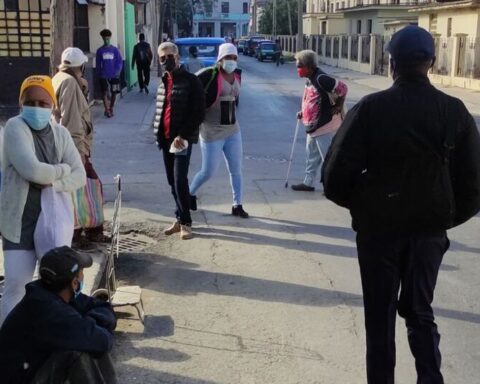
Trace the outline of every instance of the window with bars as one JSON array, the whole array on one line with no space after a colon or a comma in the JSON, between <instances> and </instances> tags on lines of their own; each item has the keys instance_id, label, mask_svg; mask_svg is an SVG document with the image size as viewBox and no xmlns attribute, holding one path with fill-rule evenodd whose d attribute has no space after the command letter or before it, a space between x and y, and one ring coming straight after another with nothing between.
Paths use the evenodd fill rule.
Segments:
<instances>
[{"instance_id":1,"label":"window with bars","mask_svg":"<svg viewBox=\"0 0 480 384\"><path fill-rule=\"evenodd\" d=\"M48 57L50 53L50 27L49 0L26 0L14 1L2 0L0 3L0 57Z\"/></svg>"}]
</instances>

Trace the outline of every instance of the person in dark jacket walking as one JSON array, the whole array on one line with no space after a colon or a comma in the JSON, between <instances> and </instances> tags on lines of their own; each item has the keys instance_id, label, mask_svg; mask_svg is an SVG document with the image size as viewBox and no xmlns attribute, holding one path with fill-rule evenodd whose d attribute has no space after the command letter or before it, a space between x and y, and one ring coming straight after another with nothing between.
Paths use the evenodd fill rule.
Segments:
<instances>
[{"instance_id":1,"label":"person in dark jacket walking","mask_svg":"<svg viewBox=\"0 0 480 384\"><path fill-rule=\"evenodd\" d=\"M395 330L396 312L405 319L410 347L415 360L419 384L443 384L439 344L440 338L431 305L440 265L449 245L446 230L464 222L480 211L480 138L475 122L462 102L439 91L430 84L427 75L435 60L434 40L428 32L416 26L409 26L393 35L389 48L394 84L391 88L365 97L349 112L334 139L323 166L323 180L326 197L339 205L350 209L353 221L352 226L357 232L357 246L364 300L367 353L367 375L369 384L393 384L395 363Z\"/></svg>"},{"instance_id":2,"label":"person in dark jacket walking","mask_svg":"<svg viewBox=\"0 0 480 384\"><path fill-rule=\"evenodd\" d=\"M113 331L116 326L116 319L110 304L87 296L81 293L84 278L83 269L92 266L92 258L87 254L81 254L65 246L51 250L42 258L39 269L40 280L27 284L25 296L7 317L0 330L0 372L1 382L5 384L42 383L103 383L112 384L117 382L112 362L108 353L113 346Z\"/></svg>"},{"instance_id":3,"label":"person in dark jacket walking","mask_svg":"<svg viewBox=\"0 0 480 384\"><path fill-rule=\"evenodd\" d=\"M139 42L134 46L132 58L132 71L136 64L140 91L141 94L145 88L145 94L149 94L149 90L148 88L150 80L150 68L153 57L153 54L150 45L145 41L145 37L144 33L139 33Z\"/></svg>"},{"instance_id":4,"label":"person in dark jacket walking","mask_svg":"<svg viewBox=\"0 0 480 384\"><path fill-rule=\"evenodd\" d=\"M181 239L187 240L193 237L191 225L192 221L190 213L190 198L188 180L188 174L192 145L198 142L199 132L199 127L205 116L205 95L201 84L198 78L184 69L180 64L180 58L177 45L170 42L163 42L158 49L159 59L163 74L158 88L157 101L157 108L154 123L154 131L159 149L163 151L163 155L168 182L171 187L171 191L176 203L176 221L163 232L166 236L180 233Z\"/></svg>"}]
</instances>

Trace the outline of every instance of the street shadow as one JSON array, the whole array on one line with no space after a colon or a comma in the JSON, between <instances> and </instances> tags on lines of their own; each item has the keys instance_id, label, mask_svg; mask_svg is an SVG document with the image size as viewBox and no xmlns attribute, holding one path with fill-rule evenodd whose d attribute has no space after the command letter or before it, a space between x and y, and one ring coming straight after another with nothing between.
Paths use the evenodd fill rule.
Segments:
<instances>
[{"instance_id":1,"label":"street shadow","mask_svg":"<svg viewBox=\"0 0 480 384\"><path fill-rule=\"evenodd\" d=\"M304 306L329 307L343 305L359 307L363 307L363 298L359 294L302 285L230 274L188 269L187 263L180 267L173 259L163 256L147 254L145 259L142 254L124 254L117 263L117 276L131 284L139 284L141 279L141 287L175 295L191 295L206 294L246 298L247 299L268 302L273 302ZM440 308L434 310L437 316L473 323L480 324L480 314ZM164 261L160 263L151 262L157 256ZM173 265L169 265L169 261L173 261Z\"/></svg>"},{"instance_id":2,"label":"street shadow","mask_svg":"<svg viewBox=\"0 0 480 384\"><path fill-rule=\"evenodd\" d=\"M449 251L458 251L472 253L476 254L480 254L480 248L477 248L466 245L454 240L450 240L450 247Z\"/></svg>"},{"instance_id":3,"label":"street shadow","mask_svg":"<svg viewBox=\"0 0 480 384\"><path fill-rule=\"evenodd\" d=\"M179 295L197 295L201 293L245 298L260 301L290 303L288 304L317 306L356 305L361 304L362 299L360 295L306 286L298 284L280 282L224 273L217 273L193 269L188 266L178 266L175 260L167 257L147 254L144 259L143 254L123 254L117 262L116 267L117 277L128 284L138 284L137 279L141 280L142 288L160 291L165 293ZM160 258L163 262L152 262L155 256ZM172 265L167 264L169 260L173 261Z\"/></svg>"},{"instance_id":4,"label":"street shadow","mask_svg":"<svg viewBox=\"0 0 480 384\"><path fill-rule=\"evenodd\" d=\"M200 238L221 240L226 242L264 245L274 246L284 250L304 251L309 253L340 257L353 258L357 258L356 248L349 246L310 241L306 240L300 240L278 237L274 237L261 234L254 231L236 231L211 227L195 228L195 233L196 237ZM269 229L267 226L263 229Z\"/></svg>"},{"instance_id":5,"label":"street shadow","mask_svg":"<svg viewBox=\"0 0 480 384\"><path fill-rule=\"evenodd\" d=\"M130 384L134 382L144 384L219 384L219 383L209 380L194 378L182 375L173 374L165 371L155 370L145 367L140 367L127 363L122 363L117 365L118 384Z\"/></svg>"},{"instance_id":6,"label":"street shadow","mask_svg":"<svg viewBox=\"0 0 480 384\"><path fill-rule=\"evenodd\" d=\"M262 229L288 233L311 234L340 239L349 240L354 242L356 234L350 227L344 227L321 224L312 224L289 220L280 219L271 217L257 216L251 216L248 221L248 228ZM218 215L218 212L201 209L207 216L212 215ZM220 222L211 224L215 227L228 225L228 224ZM224 215L230 217L232 215Z\"/></svg>"}]
</instances>

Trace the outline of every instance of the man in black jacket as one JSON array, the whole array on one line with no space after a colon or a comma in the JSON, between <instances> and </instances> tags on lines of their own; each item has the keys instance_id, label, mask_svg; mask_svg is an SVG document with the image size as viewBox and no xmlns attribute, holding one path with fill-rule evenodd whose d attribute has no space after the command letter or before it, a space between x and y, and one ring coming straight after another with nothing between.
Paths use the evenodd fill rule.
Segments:
<instances>
[{"instance_id":1,"label":"man in black jacket","mask_svg":"<svg viewBox=\"0 0 480 384\"><path fill-rule=\"evenodd\" d=\"M176 221L168 228L163 233L168 236L179 232L181 239L187 240L193 237L191 226L192 222L190 211L190 197L188 181L188 174L192 145L198 142L199 132L199 127L205 117L205 94L199 79L180 66L180 59L177 46L170 42L163 42L158 49L159 58L163 75L158 89L156 114L154 124L154 132L156 136L158 147L162 150L168 182L176 203Z\"/></svg>"},{"instance_id":2,"label":"man in black jacket","mask_svg":"<svg viewBox=\"0 0 480 384\"><path fill-rule=\"evenodd\" d=\"M434 40L428 32L416 26L409 26L393 35L389 48L394 85L387 90L367 96L350 111L338 132L327 155L323 169L323 183L327 198L350 210L357 235L357 245L364 300L367 349L367 375L369 384L394 384L396 310L406 321L409 344L416 363L419 384L443 384L439 346L440 339L431 305L439 269L444 254L450 245L445 230L465 222L480 210L480 137L474 121L462 102L439 91L430 84L427 75L435 59Z\"/></svg>"},{"instance_id":3,"label":"man in black jacket","mask_svg":"<svg viewBox=\"0 0 480 384\"><path fill-rule=\"evenodd\" d=\"M25 296L7 317L0 330L0 381L5 384L42 383L63 383L67 381L71 383L116 383L116 378L112 363L108 354L113 345L113 331L116 325L116 319L110 304L96 300L81 293L83 285L83 269L92 265L92 258L87 254L80 254L68 247L60 247L49 251L41 260L39 270L40 280L27 284Z\"/></svg>"},{"instance_id":4,"label":"man in black jacket","mask_svg":"<svg viewBox=\"0 0 480 384\"><path fill-rule=\"evenodd\" d=\"M146 95L150 92L148 88L150 79L150 68L153 57L152 51L150 45L145 40L145 36L142 32L139 35L139 42L134 46L132 58L132 71L136 64L140 91L141 94L145 88Z\"/></svg>"}]
</instances>

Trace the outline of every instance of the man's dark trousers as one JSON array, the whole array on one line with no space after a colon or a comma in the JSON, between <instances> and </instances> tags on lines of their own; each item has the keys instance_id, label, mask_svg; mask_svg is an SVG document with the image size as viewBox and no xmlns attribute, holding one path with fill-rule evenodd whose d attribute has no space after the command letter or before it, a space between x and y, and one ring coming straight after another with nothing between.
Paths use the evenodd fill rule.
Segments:
<instances>
[{"instance_id":1,"label":"man's dark trousers","mask_svg":"<svg viewBox=\"0 0 480 384\"><path fill-rule=\"evenodd\" d=\"M441 356L439 349L440 336L437 330L431 305L438 274L442 259L449 246L449 241L445 231L424 235L377 235L357 234L357 245L363 290L367 347L367 375L369 384L393 384L395 363L395 326L396 312L406 320L410 348L415 360L418 379L416 384L444 384L443 378L440 372Z\"/></svg>"},{"instance_id":2,"label":"man's dark trousers","mask_svg":"<svg viewBox=\"0 0 480 384\"><path fill-rule=\"evenodd\" d=\"M190 213L190 196L188 178L188 173L192 147L190 144L185 154L174 154L169 152L170 146L173 140L166 140L162 145L163 156L168 182L171 188L171 191L176 203L177 208L175 213L178 222L183 225L191 225L192 221Z\"/></svg>"},{"instance_id":3,"label":"man's dark trousers","mask_svg":"<svg viewBox=\"0 0 480 384\"><path fill-rule=\"evenodd\" d=\"M139 85L140 89L145 89L143 88L148 87L150 80L150 64L148 63L137 63L136 66L137 66L137 70Z\"/></svg>"}]
</instances>

